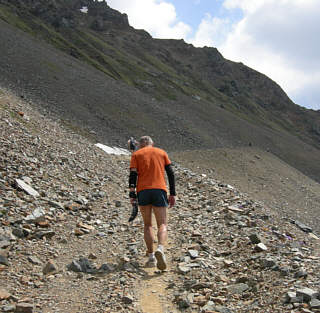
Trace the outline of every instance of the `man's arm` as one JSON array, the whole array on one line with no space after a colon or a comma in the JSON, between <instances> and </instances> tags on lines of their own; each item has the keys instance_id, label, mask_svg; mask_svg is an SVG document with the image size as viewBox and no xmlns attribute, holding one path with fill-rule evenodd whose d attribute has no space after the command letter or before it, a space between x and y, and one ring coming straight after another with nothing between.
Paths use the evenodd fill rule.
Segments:
<instances>
[{"instance_id":1,"label":"man's arm","mask_svg":"<svg viewBox=\"0 0 320 313\"><path fill-rule=\"evenodd\" d=\"M173 170L171 164L169 164L165 166L165 170L167 174L169 183L169 192L170 190L169 201L170 207L174 206L175 202L176 191L175 190L175 178Z\"/></svg>"},{"instance_id":2,"label":"man's arm","mask_svg":"<svg viewBox=\"0 0 320 313\"><path fill-rule=\"evenodd\" d=\"M135 191L137 180L138 175L137 170L136 168L132 168L130 169L129 180L129 186L130 190L129 195L131 203L137 197Z\"/></svg>"}]
</instances>

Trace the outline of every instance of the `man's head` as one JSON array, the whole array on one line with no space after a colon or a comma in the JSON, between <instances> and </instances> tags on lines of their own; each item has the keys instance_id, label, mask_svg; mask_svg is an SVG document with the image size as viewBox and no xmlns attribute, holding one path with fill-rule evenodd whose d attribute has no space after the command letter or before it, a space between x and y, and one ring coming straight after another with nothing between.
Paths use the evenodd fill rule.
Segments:
<instances>
[{"instance_id":1,"label":"man's head","mask_svg":"<svg viewBox=\"0 0 320 313\"><path fill-rule=\"evenodd\" d=\"M142 148L148 146L153 146L154 142L153 144L153 141L150 136L142 136L139 140L139 144L140 148Z\"/></svg>"}]
</instances>

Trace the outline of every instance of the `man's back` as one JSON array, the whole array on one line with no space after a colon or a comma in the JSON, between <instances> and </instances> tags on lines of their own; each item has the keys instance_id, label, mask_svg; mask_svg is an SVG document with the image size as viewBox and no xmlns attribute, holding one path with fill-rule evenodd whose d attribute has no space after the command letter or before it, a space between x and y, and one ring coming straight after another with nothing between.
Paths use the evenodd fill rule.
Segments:
<instances>
[{"instance_id":1,"label":"man's back","mask_svg":"<svg viewBox=\"0 0 320 313\"><path fill-rule=\"evenodd\" d=\"M166 152L164 150L150 146L147 146L133 153L131 159L130 168L136 168L138 173L137 192L147 189L160 189L167 190L166 186L165 177L165 166L171 163Z\"/></svg>"}]
</instances>

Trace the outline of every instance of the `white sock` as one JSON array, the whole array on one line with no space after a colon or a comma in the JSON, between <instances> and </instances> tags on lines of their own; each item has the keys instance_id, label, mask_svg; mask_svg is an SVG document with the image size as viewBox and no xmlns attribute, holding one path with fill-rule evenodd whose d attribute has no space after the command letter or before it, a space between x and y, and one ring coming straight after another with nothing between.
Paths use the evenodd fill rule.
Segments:
<instances>
[{"instance_id":1,"label":"white sock","mask_svg":"<svg viewBox=\"0 0 320 313\"><path fill-rule=\"evenodd\" d=\"M149 260L154 259L155 258L154 253L153 251L153 253L149 253Z\"/></svg>"},{"instance_id":2,"label":"white sock","mask_svg":"<svg viewBox=\"0 0 320 313\"><path fill-rule=\"evenodd\" d=\"M163 245L158 244L160 245L158 245L158 250L162 251L163 253L164 249Z\"/></svg>"}]
</instances>

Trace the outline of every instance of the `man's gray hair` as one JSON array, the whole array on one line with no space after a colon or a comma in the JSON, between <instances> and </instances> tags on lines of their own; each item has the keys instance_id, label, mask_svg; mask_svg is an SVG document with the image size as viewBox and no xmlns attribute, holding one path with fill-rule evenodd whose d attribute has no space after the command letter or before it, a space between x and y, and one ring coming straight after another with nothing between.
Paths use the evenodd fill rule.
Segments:
<instances>
[{"instance_id":1,"label":"man's gray hair","mask_svg":"<svg viewBox=\"0 0 320 313\"><path fill-rule=\"evenodd\" d=\"M149 136L142 136L139 140L139 144L142 146L153 145L153 141L151 137Z\"/></svg>"}]
</instances>

